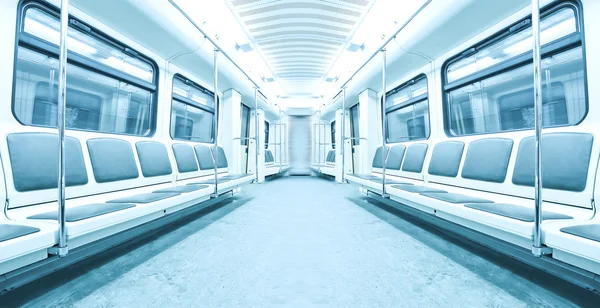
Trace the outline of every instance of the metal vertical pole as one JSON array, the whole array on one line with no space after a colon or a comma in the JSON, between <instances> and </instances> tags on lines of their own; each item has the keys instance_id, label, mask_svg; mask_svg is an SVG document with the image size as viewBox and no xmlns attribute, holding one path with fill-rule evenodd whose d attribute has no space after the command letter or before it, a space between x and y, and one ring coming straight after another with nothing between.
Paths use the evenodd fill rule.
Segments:
<instances>
[{"instance_id":1,"label":"metal vertical pole","mask_svg":"<svg viewBox=\"0 0 600 308\"><path fill-rule=\"evenodd\" d=\"M386 50L385 48L381 50L382 54L382 84L383 90L381 111L382 113L382 146L383 144L382 153L383 151L382 158L382 165L383 169L382 172L383 176L382 181L382 197L386 198L390 196L386 192L386 159L387 155L386 140L386 115L385 111L386 103L386 92L387 84L386 73L387 65Z\"/></svg>"},{"instance_id":2,"label":"metal vertical pole","mask_svg":"<svg viewBox=\"0 0 600 308\"><path fill-rule=\"evenodd\" d=\"M57 179L58 194L57 198L58 204L58 246L52 247L49 251L50 254L57 255L61 257L66 255L68 251L66 223L66 201L65 188L66 184L65 175L65 155L64 151L65 145L65 124L67 75L67 48L68 16L69 3L68 0L61 0L60 21L59 61L58 103L57 118L58 142L58 181Z\"/></svg>"},{"instance_id":3,"label":"metal vertical pole","mask_svg":"<svg viewBox=\"0 0 600 308\"><path fill-rule=\"evenodd\" d=\"M318 150L318 158L319 174L321 171L321 163L322 165L321 157L322 159L321 150L322 146L321 135L322 135L321 128L321 109L319 109L319 114L317 127L318 127Z\"/></svg>"},{"instance_id":4,"label":"metal vertical pole","mask_svg":"<svg viewBox=\"0 0 600 308\"><path fill-rule=\"evenodd\" d=\"M535 256L541 256L550 253L549 248L543 246L541 239L542 207L542 153L542 139L543 117L542 87L541 64L540 19L539 0L532 0L532 21L533 43L533 67L534 89L534 104L535 126L535 205L534 228L532 252Z\"/></svg>"},{"instance_id":5,"label":"metal vertical pole","mask_svg":"<svg viewBox=\"0 0 600 308\"><path fill-rule=\"evenodd\" d=\"M255 154L255 169L256 181L258 184L259 180L258 172L259 168L259 132L258 105L258 88L254 88L255 109L255 149L256 147Z\"/></svg>"},{"instance_id":6,"label":"metal vertical pole","mask_svg":"<svg viewBox=\"0 0 600 308\"><path fill-rule=\"evenodd\" d=\"M277 142L279 147L279 173L281 173L282 169L282 125L281 120L282 122L282 116L281 107L279 107L279 126L278 124L279 130L279 134L278 132L279 137L279 141Z\"/></svg>"},{"instance_id":7,"label":"metal vertical pole","mask_svg":"<svg viewBox=\"0 0 600 308\"><path fill-rule=\"evenodd\" d=\"M213 197L218 197L218 180L217 182L218 174L218 132L219 112L218 89L218 59L219 49L215 49L214 52L214 94L215 110L214 133L214 144L213 153L215 165L214 168L214 190Z\"/></svg>"},{"instance_id":8,"label":"metal vertical pole","mask_svg":"<svg viewBox=\"0 0 600 308\"><path fill-rule=\"evenodd\" d=\"M342 171L341 182L345 184L345 140L345 127L346 110L345 106L346 100L346 87L342 88L342 122L341 126L342 126L340 145L341 143L342 165Z\"/></svg>"}]
</instances>

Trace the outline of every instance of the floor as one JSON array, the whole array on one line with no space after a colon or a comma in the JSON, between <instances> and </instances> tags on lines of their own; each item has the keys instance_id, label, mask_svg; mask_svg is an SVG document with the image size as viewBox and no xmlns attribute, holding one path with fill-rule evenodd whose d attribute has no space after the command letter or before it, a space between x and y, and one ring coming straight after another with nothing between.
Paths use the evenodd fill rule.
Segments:
<instances>
[{"instance_id":1,"label":"floor","mask_svg":"<svg viewBox=\"0 0 600 308\"><path fill-rule=\"evenodd\" d=\"M442 231L398 214L383 205L362 196L354 187L315 177L283 177L260 184L251 185L232 201L216 207L209 212L172 227L144 242L125 246L57 273L0 297L0 306L49 307L529 307L572 307L598 304L599 298L585 291L493 253L478 245L454 240Z\"/></svg>"}]
</instances>

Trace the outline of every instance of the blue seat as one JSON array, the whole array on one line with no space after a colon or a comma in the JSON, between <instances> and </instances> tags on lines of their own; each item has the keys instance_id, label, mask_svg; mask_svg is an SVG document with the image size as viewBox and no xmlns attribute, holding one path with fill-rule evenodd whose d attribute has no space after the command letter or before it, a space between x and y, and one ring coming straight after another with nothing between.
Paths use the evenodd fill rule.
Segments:
<instances>
[{"instance_id":1,"label":"blue seat","mask_svg":"<svg viewBox=\"0 0 600 308\"><path fill-rule=\"evenodd\" d=\"M75 222L111 213L135 207L137 205L130 203L103 203L99 204L90 204L71 208L67 208L65 212L65 218L67 222ZM49 212L38 214L28 217L28 219L45 220L57 220L58 216L58 212L56 211Z\"/></svg>"},{"instance_id":2,"label":"blue seat","mask_svg":"<svg viewBox=\"0 0 600 308\"><path fill-rule=\"evenodd\" d=\"M39 232L40 229L33 227L20 225L6 224L0 224L0 242L2 242L10 240L28 235Z\"/></svg>"}]
</instances>

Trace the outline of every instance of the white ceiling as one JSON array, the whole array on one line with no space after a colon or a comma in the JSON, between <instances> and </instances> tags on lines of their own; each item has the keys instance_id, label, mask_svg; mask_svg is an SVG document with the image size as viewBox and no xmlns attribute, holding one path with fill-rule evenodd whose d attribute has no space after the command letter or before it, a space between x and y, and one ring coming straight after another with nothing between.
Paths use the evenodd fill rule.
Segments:
<instances>
[{"instance_id":1,"label":"white ceiling","mask_svg":"<svg viewBox=\"0 0 600 308\"><path fill-rule=\"evenodd\" d=\"M234 14L247 33L254 47L264 59L276 80L287 95L298 96L313 95L339 55L347 45L374 0L227 0Z\"/></svg>"}]
</instances>

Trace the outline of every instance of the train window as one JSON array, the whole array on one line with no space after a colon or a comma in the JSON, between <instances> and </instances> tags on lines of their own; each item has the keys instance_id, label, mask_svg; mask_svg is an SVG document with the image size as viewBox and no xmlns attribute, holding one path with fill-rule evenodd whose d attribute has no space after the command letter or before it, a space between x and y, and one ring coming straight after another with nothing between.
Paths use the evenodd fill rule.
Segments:
<instances>
[{"instance_id":1,"label":"train window","mask_svg":"<svg viewBox=\"0 0 600 308\"><path fill-rule=\"evenodd\" d=\"M249 140L243 138L248 138L249 136L250 114L250 108L242 104L241 113L241 140L241 145L247 146Z\"/></svg>"},{"instance_id":2,"label":"train window","mask_svg":"<svg viewBox=\"0 0 600 308\"><path fill-rule=\"evenodd\" d=\"M445 70L445 104L446 130L453 136L492 133L528 129L534 126L533 94L532 81L533 77L532 58L532 35L529 18L498 34L492 39L482 43L450 61ZM583 120L587 112L587 102L582 30L578 21L578 8L568 2L543 11L541 23L542 59L542 99L544 127L575 125Z\"/></svg>"},{"instance_id":3,"label":"train window","mask_svg":"<svg viewBox=\"0 0 600 308\"><path fill-rule=\"evenodd\" d=\"M67 68L68 76L65 126L69 129L108 133L146 136L151 135L154 123L156 88L156 71L154 63L136 52L77 20L70 18L68 36L69 57ZM26 125L49 127L56 127L56 119L58 96L58 64L59 12L36 2L23 5L15 69L15 80L13 100L13 112L17 120Z\"/></svg>"},{"instance_id":4,"label":"train window","mask_svg":"<svg viewBox=\"0 0 600 308\"><path fill-rule=\"evenodd\" d=\"M331 140L332 148L335 149L336 147L336 121L332 121L330 125L331 136Z\"/></svg>"},{"instance_id":5,"label":"train window","mask_svg":"<svg viewBox=\"0 0 600 308\"><path fill-rule=\"evenodd\" d=\"M387 93L386 104L386 133L388 142L393 143L427 139L430 133L429 120L429 109L427 79L425 75L421 75L401 85L395 89Z\"/></svg>"},{"instance_id":6,"label":"train window","mask_svg":"<svg viewBox=\"0 0 600 308\"><path fill-rule=\"evenodd\" d=\"M265 134L265 149L268 149L269 145L269 122L265 121L264 120Z\"/></svg>"},{"instance_id":7,"label":"train window","mask_svg":"<svg viewBox=\"0 0 600 308\"><path fill-rule=\"evenodd\" d=\"M185 140L206 143L210 143L214 141L214 130L215 112L214 107L214 94L180 75L176 75L173 81L171 121L171 138L178 140Z\"/></svg>"},{"instance_id":8,"label":"train window","mask_svg":"<svg viewBox=\"0 0 600 308\"><path fill-rule=\"evenodd\" d=\"M350 108L351 133L352 141L352 145L358 145L360 144L359 123L359 104L357 104Z\"/></svg>"}]
</instances>

